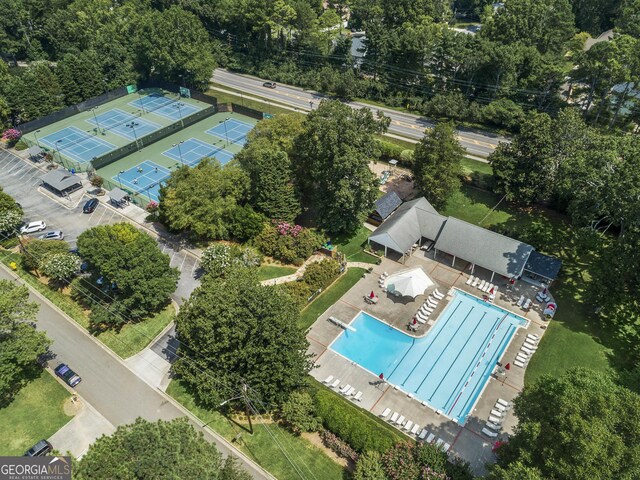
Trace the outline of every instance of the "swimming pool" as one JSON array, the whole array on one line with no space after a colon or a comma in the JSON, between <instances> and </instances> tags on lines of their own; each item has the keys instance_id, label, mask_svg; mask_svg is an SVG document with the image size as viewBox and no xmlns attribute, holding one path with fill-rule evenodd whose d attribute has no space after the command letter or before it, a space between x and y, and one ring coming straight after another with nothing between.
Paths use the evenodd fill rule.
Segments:
<instances>
[{"instance_id":1,"label":"swimming pool","mask_svg":"<svg viewBox=\"0 0 640 480\"><path fill-rule=\"evenodd\" d=\"M517 328L526 326L526 320L459 290L455 290L454 296L426 336L422 338L412 337L361 311L350 324L356 332L346 330L330 345L332 350L353 361L377 376L383 372L387 382L427 403L434 409L463 424Z\"/></svg>"}]
</instances>

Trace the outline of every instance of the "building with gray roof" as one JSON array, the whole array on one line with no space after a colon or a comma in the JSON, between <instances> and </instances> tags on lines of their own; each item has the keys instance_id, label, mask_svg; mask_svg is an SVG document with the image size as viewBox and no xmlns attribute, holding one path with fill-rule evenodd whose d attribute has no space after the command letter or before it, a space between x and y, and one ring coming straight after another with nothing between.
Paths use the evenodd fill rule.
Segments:
<instances>
[{"instance_id":1,"label":"building with gray roof","mask_svg":"<svg viewBox=\"0 0 640 480\"><path fill-rule=\"evenodd\" d=\"M378 225L388 218L402 203L402 200L395 191L389 191L375 202L375 211L369 216L369 220Z\"/></svg>"},{"instance_id":2,"label":"building with gray roof","mask_svg":"<svg viewBox=\"0 0 640 480\"><path fill-rule=\"evenodd\" d=\"M56 169L48 172L41 179L43 185L60 195L66 195L82 188L82 183L79 177L63 169Z\"/></svg>"}]
</instances>

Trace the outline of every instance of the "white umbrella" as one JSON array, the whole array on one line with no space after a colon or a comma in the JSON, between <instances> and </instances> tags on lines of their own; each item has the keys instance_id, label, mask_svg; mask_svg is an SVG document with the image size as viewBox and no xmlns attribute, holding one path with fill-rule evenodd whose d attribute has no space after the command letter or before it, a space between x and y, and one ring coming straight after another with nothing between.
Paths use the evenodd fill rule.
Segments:
<instances>
[{"instance_id":1,"label":"white umbrella","mask_svg":"<svg viewBox=\"0 0 640 480\"><path fill-rule=\"evenodd\" d=\"M408 296L415 297L424 293L426 289L434 285L433 281L430 278L421 268L414 268L412 269L404 270L391 275L386 279L386 285L389 291L395 292L403 296Z\"/></svg>"}]
</instances>

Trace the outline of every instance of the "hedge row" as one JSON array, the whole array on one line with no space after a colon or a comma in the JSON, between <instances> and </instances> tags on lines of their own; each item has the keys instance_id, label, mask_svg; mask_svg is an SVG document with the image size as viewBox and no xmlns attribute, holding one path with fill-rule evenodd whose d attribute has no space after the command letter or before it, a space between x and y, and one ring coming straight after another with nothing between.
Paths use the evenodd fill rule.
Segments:
<instances>
[{"instance_id":1,"label":"hedge row","mask_svg":"<svg viewBox=\"0 0 640 480\"><path fill-rule=\"evenodd\" d=\"M312 393L316 406L316 414L321 420L325 428L333 433L351 445L357 452L376 451L382 454L399 442L408 441L406 437L373 415L346 400L334 392L314 382Z\"/></svg>"}]
</instances>

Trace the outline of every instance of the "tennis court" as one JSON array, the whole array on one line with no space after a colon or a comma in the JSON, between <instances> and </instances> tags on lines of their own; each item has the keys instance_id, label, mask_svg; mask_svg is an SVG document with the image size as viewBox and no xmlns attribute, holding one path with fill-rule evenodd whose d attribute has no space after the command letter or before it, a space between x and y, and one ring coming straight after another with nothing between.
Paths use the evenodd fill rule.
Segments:
<instances>
[{"instance_id":1,"label":"tennis court","mask_svg":"<svg viewBox=\"0 0 640 480\"><path fill-rule=\"evenodd\" d=\"M176 121L191 115L201 109L191 104L186 103L178 98L174 99L168 96L158 93L153 93L128 103L133 106L142 110L154 113Z\"/></svg>"},{"instance_id":2,"label":"tennis court","mask_svg":"<svg viewBox=\"0 0 640 480\"><path fill-rule=\"evenodd\" d=\"M245 145L247 135L255 126L235 119L225 119L224 121L206 131L206 133L231 142L241 145Z\"/></svg>"},{"instance_id":3,"label":"tennis court","mask_svg":"<svg viewBox=\"0 0 640 480\"><path fill-rule=\"evenodd\" d=\"M134 192L145 193L148 198L157 202L159 199L159 191L162 184L170 175L170 170L150 160L146 160L141 163L128 169L112 177L113 181Z\"/></svg>"},{"instance_id":4,"label":"tennis court","mask_svg":"<svg viewBox=\"0 0 640 480\"><path fill-rule=\"evenodd\" d=\"M188 140L180 142L175 146L161 153L172 159L191 166L195 166L204 158L216 158L223 166L233 159L234 154L220 147L215 146L194 138L189 138Z\"/></svg>"},{"instance_id":5,"label":"tennis court","mask_svg":"<svg viewBox=\"0 0 640 480\"><path fill-rule=\"evenodd\" d=\"M90 161L94 158L102 155L115 149L116 146L102 139L96 137L74 126L69 126L39 139L40 143L55 151L61 152L66 156L80 163L85 163Z\"/></svg>"},{"instance_id":6,"label":"tennis court","mask_svg":"<svg viewBox=\"0 0 640 480\"><path fill-rule=\"evenodd\" d=\"M161 125L155 123L119 109L113 109L98 115L94 118L87 119L88 122L96 126L97 129L108 130L129 140L135 141L136 139L141 138L161 128Z\"/></svg>"}]
</instances>

